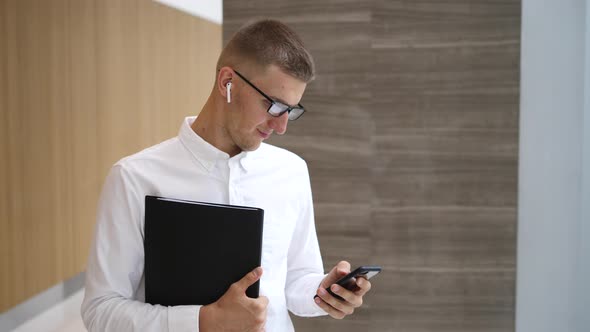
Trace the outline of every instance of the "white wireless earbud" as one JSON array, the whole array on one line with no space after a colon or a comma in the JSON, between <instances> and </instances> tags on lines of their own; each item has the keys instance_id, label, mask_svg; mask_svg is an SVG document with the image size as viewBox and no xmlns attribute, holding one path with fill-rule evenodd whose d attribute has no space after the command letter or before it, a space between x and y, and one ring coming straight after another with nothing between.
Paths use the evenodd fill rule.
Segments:
<instances>
[{"instance_id":1,"label":"white wireless earbud","mask_svg":"<svg viewBox=\"0 0 590 332\"><path fill-rule=\"evenodd\" d=\"M230 103L231 101L231 88L232 84L233 83L229 82L226 84L227 96L227 103Z\"/></svg>"}]
</instances>

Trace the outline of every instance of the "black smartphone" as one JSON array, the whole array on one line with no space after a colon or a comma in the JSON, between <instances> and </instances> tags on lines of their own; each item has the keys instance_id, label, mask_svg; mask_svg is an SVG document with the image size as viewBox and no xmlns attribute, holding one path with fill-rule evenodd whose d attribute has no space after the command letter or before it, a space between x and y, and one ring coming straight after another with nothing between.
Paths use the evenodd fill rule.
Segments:
<instances>
[{"instance_id":1,"label":"black smartphone","mask_svg":"<svg viewBox=\"0 0 590 332\"><path fill-rule=\"evenodd\" d=\"M368 280L369 279L381 272L382 268L379 266L361 266L356 269L340 279L335 283L349 290L354 291L358 287L356 284L356 279L360 277ZM337 294L334 294L329 286L326 290L330 294L340 300L345 300ZM314 298L318 296L316 294Z\"/></svg>"}]
</instances>

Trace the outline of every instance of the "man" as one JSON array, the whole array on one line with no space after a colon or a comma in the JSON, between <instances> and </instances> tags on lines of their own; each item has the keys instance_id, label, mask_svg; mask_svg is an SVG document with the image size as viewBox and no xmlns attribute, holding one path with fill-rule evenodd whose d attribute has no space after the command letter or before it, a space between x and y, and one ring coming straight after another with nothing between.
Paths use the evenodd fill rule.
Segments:
<instances>
[{"instance_id":1,"label":"man","mask_svg":"<svg viewBox=\"0 0 590 332\"><path fill-rule=\"evenodd\" d=\"M115 164L107 177L99 203L96 230L88 261L85 297L82 306L83 321L90 331L294 331L287 310L299 316L318 316L327 314L340 320L362 304L362 297L370 288L370 282L361 278L357 281L358 289L351 291L331 285L350 270L350 265L343 260L325 276L315 230L310 182L306 164L301 158L285 150L261 143L273 133L281 135L286 132L288 121L297 119L304 111L300 101L307 84L314 76L313 60L296 34L281 22L266 20L248 25L237 32L224 49L218 61L215 84L209 97L198 116L185 119L178 136L123 159ZM209 305L164 307L145 303L143 229L145 194L225 204L256 206L265 209L262 265L239 280L216 302ZM260 297L256 299L247 298L244 291L260 278ZM332 286L333 291L345 300L338 300L323 289Z\"/></svg>"}]
</instances>

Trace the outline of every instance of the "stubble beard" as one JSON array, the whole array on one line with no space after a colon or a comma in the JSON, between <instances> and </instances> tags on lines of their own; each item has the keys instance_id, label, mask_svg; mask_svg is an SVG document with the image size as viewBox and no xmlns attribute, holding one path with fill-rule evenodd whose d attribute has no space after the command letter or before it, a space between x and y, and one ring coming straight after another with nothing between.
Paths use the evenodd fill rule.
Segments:
<instances>
[{"instance_id":1,"label":"stubble beard","mask_svg":"<svg viewBox=\"0 0 590 332\"><path fill-rule=\"evenodd\" d=\"M231 135L232 139L238 148L243 151L253 151L257 150L260 146L262 142L262 140L257 137L256 138L252 137L243 137L247 134L242 135L239 132L235 134L237 135Z\"/></svg>"}]
</instances>

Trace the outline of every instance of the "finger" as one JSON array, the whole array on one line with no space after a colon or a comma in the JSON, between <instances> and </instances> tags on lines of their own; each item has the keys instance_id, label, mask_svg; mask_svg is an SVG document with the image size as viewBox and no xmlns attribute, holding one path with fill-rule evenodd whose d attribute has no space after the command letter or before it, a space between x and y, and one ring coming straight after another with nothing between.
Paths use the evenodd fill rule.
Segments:
<instances>
[{"instance_id":1,"label":"finger","mask_svg":"<svg viewBox=\"0 0 590 332\"><path fill-rule=\"evenodd\" d=\"M246 310L254 317L256 323L262 328L264 327L267 317L267 307L269 302L268 298L264 296L260 296L259 298L255 299L247 299L245 306Z\"/></svg>"},{"instance_id":2,"label":"finger","mask_svg":"<svg viewBox=\"0 0 590 332\"><path fill-rule=\"evenodd\" d=\"M259 312L264 311L267 309L269 302L268 298L264 296L261 296L257 299L253 299L253 306L255 310Z\"/></svg>"},{"instance_id":3,"label":"finger","mask_svg":"<svg viewBox=\"0 0 590 332\"><path fill-rule=\"evenodd\" d=\"M350 273L351 264L347 261L341 261L336 265L336 269L340 272L346 274Z\"/></svg>"},{"instance_id":4,"label":"finger","mask_svg":"<svg viewBox=\"0 0 590 332\"><path fill-rule=\"evenodd\" d=\"M358 288L354 293L362 297L363 296L370 290L372 286L370 281L364 278L359 278L356 280L356 284Z\"/></svg>"},{"instance_id":5,"label":"finger","mask_svg":"<svg viewBox=\"0 0 590 332\"><path fill-rule=\"evenodd\" d=\"M349 273L350 273L350 263L346 261L340 261L333 269L335 278L334 282L341 278Z\"/></svg>"},{"instance_id":6,"label":"finger","mask_svg":"<svg viewBox=\"0 0 590 332\"><path fill-rule=\"evenodd\" d=\"M344 301L342 301L336 298L330 294L324 289L320 288L317 293L320 298L329 305L347 315L352 314L354 310L354 307L350 304Z\"/></svg>"},{"instance_id":7,"label":"finger","mask_svg":"<svg viewBox=\"0 0 590 332\"><path fill-rule=\"evenodd\" d=\"M257 267L257 268L253 270L247 274L240 280L233 284L239 291L244 292L246 291L246 289L260 279L261 276L263 271L261 267Z\"/></svg>"},{"instance_id":8,"label":"finger","mask_svg":"<svg viewBox=\"0 0 590 332\"><path fill-rule=\"evenodd\" d=\"M356 308L360 307L362 304L362 296L357 295L353 292L337 285L332 285L331 288L332 292L333 292L344 299L347 302L351 305Z\"/></svg>"},{"instance_id":9,"label":"finger","mask_svg":"<svg viewBox=\"0 0 590 332\"><path fill-rule=\"evenodd\" d=\"M260 328L264 328L267 318L267 312L265 308L264 311L258 312L253 313L255 318L255 322Z\"/></svg>"},{"instance_id":10,"label":"finger","mask_svg":"<svg viewBox=\"0 0 590 332\"><path fill-rule=\"evenodd\" d=\"M259 327L254 329L256 331L264 327L267 319L267 311L266 307L268 302L266 297L260 297L267 301L257 301L260 299L252 300L246 308L250 313L254 319L254 323Z\"/></svg>"},{"instance_id":11,"label":"finger","mask_svg":"<svg viewBox=\"0 0 590 332\"><path fill-rule=\"evenodd\" d=\"M316 297L314 300L315 302L318 306L332 317L336 319L343 319L346 315L345 313L338 310L328 304L323 300L319 297Z\"/></svg>"},{"instance_id":12,"label":"finger","mask_svg":"<svg viewBox=\"0 0 590 332\"><path fill-rule=\"evenodd\" d=\"M258 302L266 308L268 306L269 302L269 301L268 297L264 296L258 296L260 297L254 300Z\"/></svg>"},{"instance_id":13,"label":"finger","mask_svg":"<svg viewBox=\"0 0 590 332\"><path fill-rule=\"evenodd\" d=\"M350 272L350 266L349 262L341 261L330 270L330 271L322 281L321 284L325 289L346 275ZM346 264L348 264L348 268L347 266Z\"/></svg>"}]
</instances>

